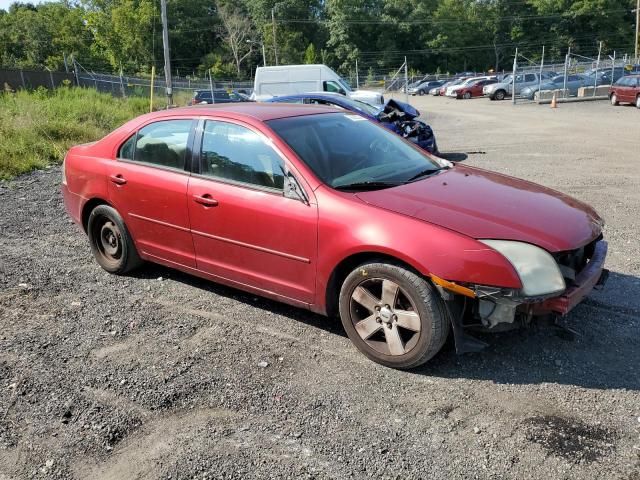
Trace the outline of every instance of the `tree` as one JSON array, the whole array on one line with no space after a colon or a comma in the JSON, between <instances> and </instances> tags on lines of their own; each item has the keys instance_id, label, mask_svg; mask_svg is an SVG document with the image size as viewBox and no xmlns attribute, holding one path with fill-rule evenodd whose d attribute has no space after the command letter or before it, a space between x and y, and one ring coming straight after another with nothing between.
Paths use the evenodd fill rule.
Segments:
<instances>
[{"instance_id":1,"label":"tree","mask_svg":"<svg viewBox=\"0 0 640 480\"><path fill-rule=\"evenodd\" d=\"M317 63L317 56L315 48L313 43L310 43L305 51L304 62L306 64L313 64Z\"/></svg>"},{"instance_id":2,"label":"tree","mask_svg":"<svg viewBox=\"0 0 640 480\"><path fill-rule=\"evenodd\" d=\"M231 51L236 67L238 76L241 74L241 65L244 60L252 54L255 41L254 34L254 28L250 20L247 15L242 13L237 7L230 6L218 3L217 8L218 15L221 21L222 25L221 39L225 42Z\"/></svg>"}]
</instances>

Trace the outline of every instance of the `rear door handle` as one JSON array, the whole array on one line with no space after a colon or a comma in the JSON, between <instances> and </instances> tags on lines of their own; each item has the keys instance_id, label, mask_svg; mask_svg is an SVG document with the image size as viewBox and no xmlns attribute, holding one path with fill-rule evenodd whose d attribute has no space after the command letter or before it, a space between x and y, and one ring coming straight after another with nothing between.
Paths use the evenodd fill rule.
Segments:
<instances>
[{"instance_id":1,"label":"rear door handle","mask_svg":"<svg viewBox=\"0 0 640 480\"><path fill-rule=\"evenodd\" d=\"M114 183L118 185L123 185L127 183L126 179L120 174L115 174L117 175L112 175L110 176L110 180Z\"/></svg>"},{"instance_id":2,"label":"rear door handle","mask_svg":"<svg viewBox=\"0 0 640 480\"><path fill-rule=\"evenodd\" d=\"M202 195L193 195L193 199L195 202L203 205L209 207L217 206L218 205L218 201L214 199L208 194L204 194Z\"/></svg>"}]
</instances>

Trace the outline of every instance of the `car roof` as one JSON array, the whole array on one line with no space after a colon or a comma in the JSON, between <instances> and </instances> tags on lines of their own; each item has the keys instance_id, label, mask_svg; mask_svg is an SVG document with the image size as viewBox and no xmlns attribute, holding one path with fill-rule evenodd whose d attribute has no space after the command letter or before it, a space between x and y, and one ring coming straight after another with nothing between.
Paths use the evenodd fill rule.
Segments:
<instances>
[{"instance_id":1,"label":"car roof","mask_svg":"<svg viewBox=\"0 0 640 480\"><path fill-rule=\"evenodd\" d=\"M284 118L308 115L327 113L335 113L337 109L327 106L279 103L242 102L238 103L231 103L208 105L200 105L164 110L148 114L152 118L161 118L169 116L182 115L226 115L236 117L240 116L249 117L263 121Z\"/></svg>"}]
</instances>

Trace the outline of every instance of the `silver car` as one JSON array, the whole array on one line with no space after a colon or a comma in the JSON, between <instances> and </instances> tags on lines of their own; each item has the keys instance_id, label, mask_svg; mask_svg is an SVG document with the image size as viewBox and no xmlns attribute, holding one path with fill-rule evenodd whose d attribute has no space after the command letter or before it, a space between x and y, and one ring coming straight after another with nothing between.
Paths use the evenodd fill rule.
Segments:
<instances>
[{"instance_id":1,"label":"silver car","mask_svg":"<svg viewBox=\"0 0 640 480\"><path fill-rule=\"evenodd\" d=\"M558 75L550 80L542 82L541 86L535 85L527 87L521 90L520 95L528 99L534 99L536 92L547 90L562 90L564 87L564 75ZM570 96L577 96L579 88L586 86L593 86L595 81L594 77L578 74L572 74L567 76L566 87Z\"/></svg>"},{"instance_id":2,"label":"silver car","mask_svg":"<svg viewBox=\"0 0 640 480\"><path fill-rule=\"evenodd\" d=\"M513 94L513 75L507 75L501 82L488 85L483 88L483 94L493 100L501 100ZM532 86L538 86L540 78L544 81L548 74L543 72L542 77L537 73L529 73L517 74L515 78L515 94L519 95L523 89Z\"/></svg>"}]
</instances>

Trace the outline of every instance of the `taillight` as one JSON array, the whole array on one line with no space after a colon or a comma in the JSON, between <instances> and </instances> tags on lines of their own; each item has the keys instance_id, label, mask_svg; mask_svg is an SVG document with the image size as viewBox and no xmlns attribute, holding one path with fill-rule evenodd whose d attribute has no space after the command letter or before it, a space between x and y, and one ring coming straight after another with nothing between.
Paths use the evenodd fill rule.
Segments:
<instances>
[{"instance_id":1,"label":"taillight","mask_svg":"<svg viewBox=\"0 0 640 480\"><path fill-rule=\"evenodd\" d=\"M66 157L67 155L65 153L62 164L62 184L66 186L67 185L66 170Z\"/></svg>"}]
</instances>

